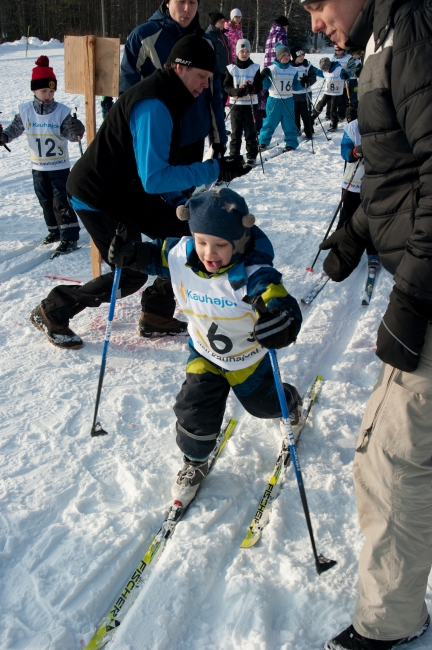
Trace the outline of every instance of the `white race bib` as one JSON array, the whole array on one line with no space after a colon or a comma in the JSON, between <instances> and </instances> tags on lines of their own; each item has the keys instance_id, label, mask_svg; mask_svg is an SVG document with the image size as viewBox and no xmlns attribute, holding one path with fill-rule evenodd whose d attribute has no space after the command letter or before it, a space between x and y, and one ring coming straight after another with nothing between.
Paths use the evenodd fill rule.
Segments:
<instances>
[{"instance_id":1,"label":"white race bib","mask_svg":"<svg viewBox=\"0 0 432 650\"><path fill-rule=\"evenodd\" d=\"M274 64L269 67L272 74L273 83L269 89L269 95L274 98L284 98L292 97L293 91L293 82L294 78L297 73L297 69L292 66L288 66L286 69L280 68ZM274 86L276 86L276 91Z\"/></svg>"},{"instance_id":2,"label":"white race bib","mask_svg":"<svg viewBox=\"0 0 432 650\"><path fill-rule=\"evenodd\" d=\"M19 105L19 111L25 130L27 137L31 162L33 169L44 171L70 168L70 163L68 152L68 143L67 139L62 137L60 133L61 124L70 113L70 109L63 104L59 104L52 113L39 115L34 109L32 101Z\"/></svg>"}]
</instances>

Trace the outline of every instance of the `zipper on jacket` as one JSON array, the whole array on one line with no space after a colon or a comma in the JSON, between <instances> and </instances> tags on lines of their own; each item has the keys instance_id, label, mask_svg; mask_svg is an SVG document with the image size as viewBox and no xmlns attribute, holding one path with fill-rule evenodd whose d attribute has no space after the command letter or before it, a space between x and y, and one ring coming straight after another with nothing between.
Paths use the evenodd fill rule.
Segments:
<instances>
[{"instance_id":1,"label":"zipper on jacket","mask_svg":"<svg viewBox=\"0 0 432 650\"><path fill-rule=\"evenodd\" d=\"M388 380L386 388L379 404L376 410L373 420L371 424L365 431L361 442L356 449L356 451L360 451L368 442L372 431L380 412L382 405L389 390L390 385L392 381L393 377L397 370L396 368L393 368Z\"/></svg>"}]
</instances>

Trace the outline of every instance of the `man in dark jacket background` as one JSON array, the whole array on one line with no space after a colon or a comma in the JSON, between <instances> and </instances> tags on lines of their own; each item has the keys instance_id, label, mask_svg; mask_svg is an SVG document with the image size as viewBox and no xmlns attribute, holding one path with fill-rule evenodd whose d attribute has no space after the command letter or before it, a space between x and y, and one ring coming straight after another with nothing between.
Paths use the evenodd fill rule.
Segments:
<instances>
[{"instance_id":1,"label":"man in dark jacket background","mask_svg":"<svg viewBox=\"0 0 432 650\"><path fill-rule=\"evenodd\" d=\"M318 2L302 1L311 14L313 32L322 31L342 47L365 48L365 64L359 84L359 122L365 166L360 205L353 218L321 245L322 250L330 250L323 267L333 281L342 281L356 268L368 243L372 242L378 251L383 266L395 279L388 306L378 330L377 355L384 362L364 415L353 468L359 519L365 539L359 562L358 595L353 625L326 644L326 650L389 650L424 634L430 620L424 600L432 561L432 330L432 141L432 72L429 64L432 54L432 0L325 0Z\"/></svg>"},{"instance_id":2,"label":"man in dark jacket background","mask_svg":"<svg viewBox=\"0 0 432 650\"><path fill-rule=\"evenodd\" d=\"M223 14L219 12L213 12L209 14L210 24L205 32L211 40L214 46L220 72L220 79L222 88L223 100L225 106L228 96L228 94L223 87L223 83L225 76L227 67L231 62L231 49L229 41L225 33L224 25L225 23L225 18Z\"/></svg>"},{"instance_id":3,"label":"man in dark jacket background","mask_svg":"<svg viewBox=\"0 0 432 650\"><path fill-rule=\"evenodd\" d=\"M163 2L158 10L150 17L149 21L135 28L127 39L121 64L120 79L120 92L123 93L141 80L164 66L172 49L178 40L200 28L198 12L199 0L168 0ZM209 136L214 152L222 155L226 147L227 136L225 131L224 114L219 66L216 62L213 80L211 80L209 89L201 95L184 117L181 144L180 159L184 165L202 161L205 137Z\"/></svg>"}]
</instances>

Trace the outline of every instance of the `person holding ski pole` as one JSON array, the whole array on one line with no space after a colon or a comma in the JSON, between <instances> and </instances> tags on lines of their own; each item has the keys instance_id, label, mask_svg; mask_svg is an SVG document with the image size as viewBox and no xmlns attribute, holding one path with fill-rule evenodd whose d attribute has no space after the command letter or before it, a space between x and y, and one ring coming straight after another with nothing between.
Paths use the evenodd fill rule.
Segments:
<instances>
[{"instance_id":1,"label":"person holding ski pole","mask_svg":"<svg viewBox=\"0 0 432 650\"><path fill-rule=\"evenodd\" d=\"M231 387L245 409L256 417L268 419L281 417L281 411L268 353L269 349L284 348L295 341L300 329L302 318L298 303L283 287L281 274L273 267L273 247L264 232L254 225L255 217L251 214L244 198L229 188L218 188L193 196L185 205L177 208L178 218L188 223L192 235L181 238L160 239L150 243L132 242L125 243L117 235L111 244L110 263L141 269L144 274L156 274L171 279L176 297L188 320L190 354L186 367L186 379L176 399L175 406L177 443L184 456L184 464L172 487L172 496L185 507L190 503L208 470L207 460L213 449L222 424L228 395ZM293 385L283 384L293 427L301 426L303 416L301 399L298 391ZM260 297L265 304L269 312L262 316L244 298Z\"/></svg>"},{"instance_id":2,"label":"person holding ski pole","mask_svg":"<svg viewBox=\"0 0 432 650\"><path fill-rule=\"evenodd\" d=\"M297 128L295 123L294 112L293 90L304 90L299 80L298 70L290 64L290 51L287 46L276 43L276 58L271 66L263 69L262 74L263 88L269 90L269 95L266 106L266 115L260 132L259 139L260 151L267 150L276 127L281 123L285 138L285 146L284 151L288 152L298 148Z\"/></svg>"},{"instance_id":3,"label":"person holding ski pole","mask_svg":"<svg viewBox=\"0 0 432 650\"><path fill-rule=\"evenodd\" d=\"M244 130L247 155L247 165L254 165L258 154L258 147L256 125L256 109L258 102L257 96L262 88L262 84L259 64L253 62L250 57L251 43L246 39L239 39L236 44L237 58L235 63L227 66L227 70L224 82L224 87L229 96L232 105L231 114L231 128L230 155L240 155L242 135Z\"/></svg>"},{"instance_id":4,"label":"person holding ski pole","mask_svg":"<svg viewBox=\"0 0 432 650\"><path fill-rule=\"evenodd\" d=\"M316 104L312 114L313 119L316 119L327 104L330 104L330 116L331 122L330 131L336 130L339 121L345 118L345 114L346 106L344 96L344 80L350 79L350 74L343 69L340 63L336 62L332 63L328 57L323 57L319 63L320 70L318 72L318 76L324 77L325 81L325 88L323 97Z\"/></svg>"},{"instance_id":5,"label":"person holding ski pole","mask_svg":"<svg viewBox=\"0 0 432 650\"><path fill-rule=\"evenodd\" d=\"M295 46L291 48L291 65L298 69L299 80L302 86L301 90L293 90L295 120L299 137L301 133L301 124L300 119L302 119L306 139L311 140L313 131L313 124L311 112L312 93L309 88L316 83L318 70L305 58L305 51L299 46Z\"/></svg>"},{"instance_id":6,"label":"person holding ski pole","mask_svg":"<svg viewBox=\"0 0 432 650\"><path fill-rule=\"evenodd\" d=\"M178 164L180 152L182 118L199 95L207 89L215 64L215 52L208 40L199 35L189 35L177 42L168 58L167 65L120 96L108 114L91 145L73 167L67 187L71 202L103 257L108 262L108 248L119 223L125 224L129 240L139 240L142 232L150 238L188 235L188 226L175 217L175 207L186 200L183 189L220 180L228 182L249 172L252 167L244 166L242 158L223 158L187 165ZM76 349L82 347L84 341L69 328L69 320L88 307L96 307L110 301L114 275L114 270L83 285L56 286L30 315L30 322L44 333L50 342L58 347ZM139 336L152 337L186 333L186 324L174 318L175 300L170 281L160 277L161 291L149 287L142 293L142 311L139 324ZM139 290L147 279L139 269L129 268L122 272L119 286L120 296L125 297Z\"/></svg>"},{"instance_id":7,"label":"person holding ski pole","mask_svg":"<svg viewBox=\"0 0 432 650\"><path fill-rule=\"evenodd\" d=\"M39 56L32 71L30 87L34 94L33 100L19 105L18 112L11 123L0 135L0 144L8 143L25 133L27 137L32 170L34 189L40 204L48 231L47 235L41 244L50 244L59 241L56 252L61 255L76 251L80 228L77 217L67 200L66 184L70 170L70 162L68 152L68 142L79 142L85 130L83 123L75 116L70 116L71 109L65 105L55 101L54 96L57 89L57 80L47 56Z\"/></svg>"},{"instance_id":8,"label":"person holding ski pole","mask_svg":"<svg viewBox=\"0 0 432 650\"><path fill-rule=\"evenodd\" d=\"M351 219L328 239L322 248L329 251L323 266L333 281L342 282L356 269L369 242L377 249L381 264L394 279L387 306L377 332L376 353L383 363L364 414L354 456L353 473L360 527L364 538L358 565L357 596L351 624L324 644L326 650L390 650L403 647L426 633L429 639L418 645L430 646L430 617L425 599L432 562L431 544L432 536L431 464L432 378L432 146L432 82L427 65L419 65L419 54L425 63L432 58L432 16L430 0L402 2L395 0L325 0L318 2L303 0L304 7L311 15L313 32L324 32L343 47L365 49L364 68L359 80L359 105L358 120L365 171L362 181L361 203Z\"/></svg>"}]
</instances>

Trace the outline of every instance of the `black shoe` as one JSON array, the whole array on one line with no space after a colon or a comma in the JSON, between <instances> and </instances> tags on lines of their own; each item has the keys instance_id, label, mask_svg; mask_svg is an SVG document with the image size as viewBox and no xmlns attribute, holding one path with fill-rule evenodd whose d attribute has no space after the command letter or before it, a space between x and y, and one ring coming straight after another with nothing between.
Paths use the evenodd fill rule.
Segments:
<instances>
[{"instance_id":1,"label":"black shoe","mask_svg":"<svg viewBox=\"0 0 432 650\"><path fill-rule=\"evenodd\" d=\"M172 486L171 493L174 500L180 501L185 508L193 499L201 483L207 475L208 471L208 460L196 462L190 460L184 456L184 466L179 472L176 480Z\"/></svg>"},{"instance_id":2,"label":"black shoe","mask_svg":"<svg viewBox=\"0 0 432 650\"><path fill-rule=\"evenodd\" d=\"M283 152L289 152L293 150L294 148L290 146L286 146L283 148Z\"/></svg>"},{"instance_id":3,"label":"black shoe","mask_svg":"<svg viewBox=\"0 0 432 650\"><path fill-rule=\"evenodd\" d=\"M59 233L49 233L44 239L42 242L43 245L45 245L53 243L60 240L60 236Z\"/></svg>"},{"instance_id":4,"label":"black shoe","mask_svg":"<svg viewBox=\"0 0 432 650\"><path fill-rule=\"evenodd\" d=\"M150 338L156 338L166 336L187 335L187 323L174 318L169 319L153 314L149 314L141 313L141 315L138 326L138 334L143 337Z\"/></svg>"},{"instance_id":5,"label":"black shoe","mask_svg":"<svg viewBox=\"0 0 432 650\"><path fill-rule=\"evenodd\" d=\"M43 332L51 343L57 347L65 349L80 349L83 345L83 340L68 327L69 324L61 325L48 318L43 309L42 305L40 305L30 313L29 319L30 323Z\"/></svg>"},{"instance_id":6,"label":"black shoe","mask_svg":"<svg viewBox=\"0 0 432 650\"><path fill-rule=\"evenodd\" d=\"M254 166L256 162L256 157L248 157L246 161L246 164L250 166Z\"/></svg>"},{"instance_id":7,"label":"black shoe","mask_svg":"<svg viewBox=\"0 0 432 650\"><path fill-rule=\"evenodd\" d=\"M328 130L331 131L336 131L338 126L338 122L332 122Z\"/></svg>"},{"instance_id":8,"label":"black shoe","mask_svg":"<svg viewBox=\"0 0 432 650\"><path fill-rule=\"evenodd\" d=\"M268 146L268 145L263 144L259 144L259 149L260 151L264 151L267 150Z\"/></svg>"},{"instance_id":9,"label":"black shoe","mask_svg":"<svg viewBox=\"0 0 432 650\"><path fill-rule=\"evenodd\" d=\"M430 615L426 621L422 628L407 637L391 641L386 641L369 639L357 633L352 625L336 637L325 644L324 650L391 650L399 646L410 642L418 638L424 634L430 623Z\"/></svg>"},{"instance_id":10,"label":"black shoe","mask_svg":"<svg viewBox=\"0 0 432 650\"><path fill-rule=\"evenodd\" d=\"M56 248L55 252L59 255L68 254L72 252L78 248L77 241L73 240L61 240L60 245Z\"/></svg>"}]
</instances>

